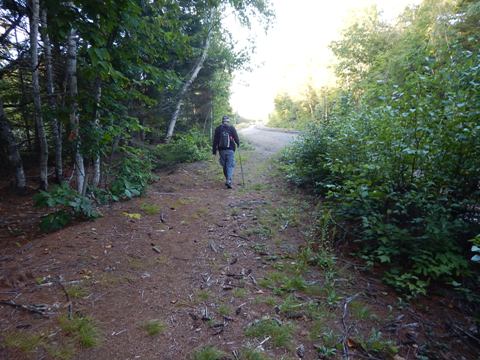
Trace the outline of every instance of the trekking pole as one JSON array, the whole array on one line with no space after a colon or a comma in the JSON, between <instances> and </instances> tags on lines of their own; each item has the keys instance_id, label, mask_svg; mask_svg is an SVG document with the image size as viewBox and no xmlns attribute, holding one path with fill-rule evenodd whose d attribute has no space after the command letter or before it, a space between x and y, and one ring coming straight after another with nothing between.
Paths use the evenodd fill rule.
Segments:
<instances>
[{"instance_id":1,"label":"trekking pole","mask_svg":"<svg viewBox=\"0 0 480 360\"><path fill-rule=\"evenodd\" d=\"M238 152L240 164L241 169L242 181L243 186L245 186L244 174L243 169L242 160L240 152L240 145L238 148Z\"/></svg>"}]
</instances>

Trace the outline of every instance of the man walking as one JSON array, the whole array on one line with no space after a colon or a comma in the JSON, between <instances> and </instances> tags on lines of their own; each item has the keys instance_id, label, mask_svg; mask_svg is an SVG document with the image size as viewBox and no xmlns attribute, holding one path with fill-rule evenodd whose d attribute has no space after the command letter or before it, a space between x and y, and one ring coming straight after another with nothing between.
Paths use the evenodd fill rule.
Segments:
<instances>
[{"instance_id":1,"label":"man walking","mask_svg":"<svg viewBox=\"0 0 480 360\"><path fill-rule=\"evenodd\" d=\"M212 152L215 156L218 149L219 153L219 161L223 168L223 172L226 180L225 184L227 188L232 189L232 180L235 163L234 154L236 146L240 146L239 138L235 128L229 124L230 120L228 116L224 115L222 119L222 124L215 129Z\"/></svg>"}]
</instances>

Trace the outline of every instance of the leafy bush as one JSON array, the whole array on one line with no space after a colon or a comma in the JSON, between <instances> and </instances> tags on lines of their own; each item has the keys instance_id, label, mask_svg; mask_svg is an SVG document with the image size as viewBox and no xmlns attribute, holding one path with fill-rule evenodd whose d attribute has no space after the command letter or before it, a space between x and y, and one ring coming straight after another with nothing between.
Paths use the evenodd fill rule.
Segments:
<instances>
[{"instance_id":1,"label":"leafy bush","mask_svg":"<svg viewBox=\"0 0 480 360\"><path fill-rule=\"evenodd\" d=\"M33 197L35 206L53 208L58 209L54 212L43 216L39 227L45 232L49 232L58 230L64 227L71 222L74 218L87 219L95 219L101 215L96 209L91 199L81 195L76 191L69 187L68 183L62 183L61 185L51 187L50 191L41 191Z\"/></svg>"},{"instance_id":2,"label":"leafy bush","mask_svg":"<svg viewBox=\"0 0 480 360\"><path fill-rule=\"evenodd\" d=\"M140 196L145 190L147 186L154 178L152 171L153 169L153 158L151 153L147 150L125 146L126 147L122 147L122 154L121 159L115 166L116 171L113 174L115 178L110 187L111 198L115 201L122 199L130 199L133 197Z\"/></svg>"},{"instance_id":3,"label":"leafy bush","mask_svg":"<svg viewBox=\"0 0 480 360\"><path fill-rule=\"evenodd\" d=\"M335 222L349 222L350 238L359 245L361 256L371 264L386 264L385 281L400 291L414 296L426 293L427 286L434 281L451 282L452 278L469 276L473 271L469 240L480 232L478 205L480 201L480 127L477 122L480 111L480 53L476 36L462 37L463 32L452 27L466 26L467 20L459 18L455 26L447 20L458 16L453 10L437 9L424 5L413 15L406 15L404 27L398 30L396 36L404 40L392 43L386 53L380 57L372 53L367 66L358 66L364 72L350 89L346 88L334 103L328 120L311 126L299 140L283 154L283 163L287 178L295 184L309 188L326 198L325 205L334 209ZM434 30L439 20L446 21L441 25L448 28L450 38L448 44L436 36L426 24L432 24ZM348 45L358 33L352 32L344 43L337 43L337 55L345 57L349 50ZM345 66L360 60L353 54ZM372 31L372 39L377 39L378 31ZM368 42L368 33L361 39ZM347 78L352 73L344 70Z\"/></svg>"},{"instance_id":4,"label":"leafy bush","mask_svg":"<svg viewBox=\"0 0 480 360\"><path fill-rule=\"evenodd\" d=\"M173 140L168 143L158 145L154 152L155 156L154 162L157 167L163 167L173 165L179 163L188 163L202 160L206 160L209 156L211 151L211 145L207 136L195 129L190 131L187 133L178 135L173 138Z\"/></svg>"}]
</instances>

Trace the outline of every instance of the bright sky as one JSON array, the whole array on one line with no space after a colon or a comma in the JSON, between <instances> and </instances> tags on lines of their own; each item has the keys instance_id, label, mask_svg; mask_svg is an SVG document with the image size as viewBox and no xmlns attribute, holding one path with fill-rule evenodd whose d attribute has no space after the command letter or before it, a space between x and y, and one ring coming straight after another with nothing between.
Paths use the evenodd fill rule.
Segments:
<instances>
[{"instance_id":1,"label":"bright sky","mask_svg":"<svg viewBox=\"0 0 480 360\"><path fill-rule=\"evenodd\" d=\"M253 72L236 72L232 89L231 105L240 115L250 119L266 120L268 115L273 109L273 100L276 94L284 91L294 96L299 94L306 83L310 82L316 87L333 83L334 77L330 66L334 60L328 46L331 41L339 39L341 30L347 26L352 17L359 14L362 9L374 5L383 12L384 18L388 20L394 19L406 6L420 3L420 0L271 0L276 11L276 20L266 36L261 29L254 29L249 35L255 34L256 44L256 52L252 59ZM248 35L245 30L234 24L230 28L240 44L244 44Z\"/></svg>"}]
</instances>

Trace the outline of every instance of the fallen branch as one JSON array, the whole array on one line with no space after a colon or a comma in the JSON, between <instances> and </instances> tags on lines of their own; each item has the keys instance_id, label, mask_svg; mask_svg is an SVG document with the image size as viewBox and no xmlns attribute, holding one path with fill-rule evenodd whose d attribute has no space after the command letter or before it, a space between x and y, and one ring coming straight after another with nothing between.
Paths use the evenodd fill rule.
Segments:
<instances>
[{"instance_id":1,"label":"fallen branch","mask_svg":"<svg viewBox=\"0 0 480 360\"><path fill-rule=\"evenodd\" d=\"M218 251L216 247L215 243L212 239L212 241L210 241L209 245L211 249L214 253L218 253Z\"/></svg>"},{"instance_id":2,"label":"fallen branch","mask_svg":"<svg viewBox=\"0 0 480 360\"><path fill-rule=\"evenodd\" d=\"M272 337L268 336L263 340L262 340L256 348L257 349L261 349L263 348L262 345L267 342L267 341L271 339L271 338Z\"/></svg>"},{"instance_id":3,"label":"fallen branch","mask_svg":"<svg viewBox=\"0 0 480 360\"><path fill-rule=\"evenodd\" d=\"M342 322L344 334L343 332L343 338L342 342L343 346L343 359L348 360L350 359L349 355L348 344L348 338L349 328L347 324L348 311L348 307L349 303L353 301L353 300L361 294L358 293L354 295L347 298L344 303L343 308Z\"/></svg>"},{"instance_id":4,"label":"fallen branch","mask_svg":"<svg viewBox=\"0 0 480 360\"><path fill-rule=\"evenodd\" d=\"M240 235L234 234L229 234L229 236L230 236L242 239L247 241L251 240L248 238Z\"/></svg>"},{"instance_id":5,"label":"fallen branch","mask_svg":"<svg viewBox=\"0 0 480 360\"><path fill-rule=\"evenodd\" d=\"M194 259L187 258L183 258L174 256L173 259L183 261L191 261Z\"/></svg>"},{"instance_id":6,"label":"fallen branch","mask_svg":"<svg viewBox=\"0 0 480 360\"><path fill-rule=\"evenodd\" d=\"M479 345L480 343L480 339L476 337L468 331L465 330L459 326L455 324L450 324L454 330L459 332L466 336L472 340L476 341Z\"/></svg>"},{"instance_id":7,"label":"fallen branch","mask_svg":"<svg viewBox=\"0 0 480 360\"><path fill-rule=\"evenodd\" d=\"M60 286L64 293L66 297L67 303L67 315L69 320L72 320L73 316L73 305L71 301L70 297L63 283L59 280L58 283L59 287Z\"/></svg>"},{"instance_id":8,"label":"fallen branch","mask_svg":"<svg viewBox=\"0 0 480 360\"><path fill-rule=\"evenodd\" d=\"M37 287L47 287L52 286L57 284L57 282L55 281L49 281L51 282L42 283L37 285ZM71 285L78 284L82 282L82 280L73 280L71 281L63 282L64 285Z\"/></svg>"},{"instance_id":9,"label":"fallen branch","mask_svg":"<svg viewBox=\"0 0 480 360\"><path fill-rule=\"evenodd\" d=\"M38 314L46 318L48 318L49 313L47 313L48 307L47 305L43 304L38 304L28 305L18 304L12 301L0 301L0 305L6 305L10 306L30 312Z\"/></svg>"}]
</instances>

